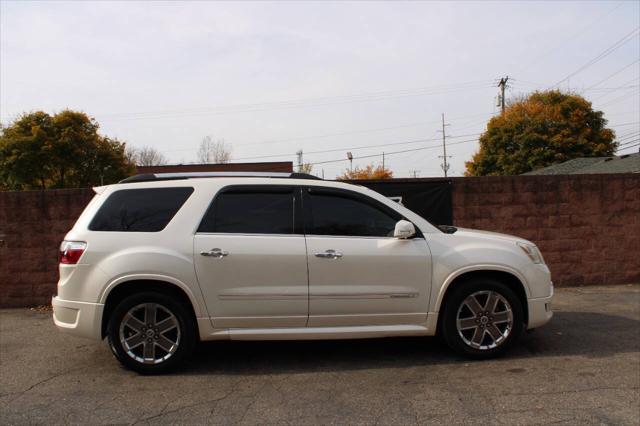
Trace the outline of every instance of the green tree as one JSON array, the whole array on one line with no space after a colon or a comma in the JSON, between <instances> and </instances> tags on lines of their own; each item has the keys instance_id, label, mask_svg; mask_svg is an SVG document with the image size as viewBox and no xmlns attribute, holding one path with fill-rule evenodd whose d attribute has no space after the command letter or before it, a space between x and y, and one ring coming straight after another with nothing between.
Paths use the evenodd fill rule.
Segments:
<instances>
[{"instance_id":1,"label":"green tree","mask_svg":"<svg viewBox=\"0 0 640 426\"><path fill-rule=\"evenodd\" d=\"M17 189L39 187L45 189L51 172L45 148L54 134L52 117L42 112L35 112L21 117L8 127L4 128L0 140L0 185L5 189Z\"/></svg>"},{"instance_id":2,"label":"green tree","mask_svg":"<svg viewBox=\"0 0 640 426\"><path fill-rule=\"evenodd\" d=\"M81 187L115 182L127 176L133 171L132 166L124 157L125 144L98 134L98 124L84 113L66 110L52 116L44 112L36 112L24 114L4 129L0 135L0 187L7 189L17 189Z\"/></svg>"},{"instance_id":3,"label":"green tree","mask_svg":"<svg viewBox=\"0 0 640 426\"><path fill-rule=\"evenodd\" d=\"M615 152L617 145L614 141L615 133L610 129L606 128L607 120L603 118L603 112L593 110L590 102L578 95L554 91L536 92L509 105L503 114L493 118L489 121L486 132L480 136L480 149L466 165L466 176L505 175L516 175L579 157L610 156Z\"/></svg>"}]
</instances>

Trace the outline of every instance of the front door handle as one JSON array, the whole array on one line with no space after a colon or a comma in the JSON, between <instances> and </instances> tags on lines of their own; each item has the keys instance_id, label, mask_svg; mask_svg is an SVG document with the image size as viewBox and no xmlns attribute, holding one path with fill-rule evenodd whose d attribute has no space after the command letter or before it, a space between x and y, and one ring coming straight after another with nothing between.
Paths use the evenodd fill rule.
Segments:
<instances>
[{"instance_id":1,"label":"front door handle","mask_svg":"<svg viewBox=\"0 0 640 426\"><path fill-rule=\"evenodd\" d=\"M209 257L222 258L228 256L229 252L219 249L221 248L215 248L208 251L202 251L199 253L203 256Z\"/></svg>"},{"instance_id":2,"label":"front door handle","mask_svg":"<svg viewBox=\"0 0 640 426\"><path fill-rule=\"evenodd\" d=\"M342 258L343 254L332 249L329 249L324 252L319 253L315 253L315 256L320 258L337 259Z\"/></svg>"}]
</instances>

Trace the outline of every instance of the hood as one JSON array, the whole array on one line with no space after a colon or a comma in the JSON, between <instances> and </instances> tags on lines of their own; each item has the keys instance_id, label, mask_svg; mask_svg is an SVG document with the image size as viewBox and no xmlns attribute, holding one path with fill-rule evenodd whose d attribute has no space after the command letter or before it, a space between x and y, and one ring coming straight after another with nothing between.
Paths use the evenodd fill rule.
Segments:
<instances>
[{"instance_id":1,"label":"hood","mask_svg":"<svg viewBox=\"0 0 640 426\"><path fill-rule=\"evenodd\" d=\"M528 240L519 237L506 234L499 233L487 231L478 230L463 228L457 228L457 232L455 232L455 235L482 238L505 241L515 242L519 242L532 245L536 245Z\"/></svg>"}]
</instances>

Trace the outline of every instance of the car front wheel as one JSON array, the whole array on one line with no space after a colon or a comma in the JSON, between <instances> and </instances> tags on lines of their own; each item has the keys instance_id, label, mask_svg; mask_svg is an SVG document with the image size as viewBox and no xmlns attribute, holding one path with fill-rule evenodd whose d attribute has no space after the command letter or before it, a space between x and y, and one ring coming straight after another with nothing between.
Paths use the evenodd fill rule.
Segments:
<instances>
[{"instance_id":1,"label":"car front wheel","mask_svg":"<svg viewBox=\"0 0 640 426\"><path fill-rule=\"evenodd\" d=\"M195 331L189 314L183 305L160 293L146 292L127 297L116 307L111 316L108 327L108 341L111 349L116 358L127 368L145 374L153 374L163 372L177 365L192 352L195 342Z\"/></svg>"},{"instance_id":2,"label":"car front wheel","mask_svg":"<svg viewBox=\"0 0 640 426\"><path fill-rule=\"evenodd\" d=\"M446 302L444 309L442 321L442 333L445 340L452 349L461 354L473 358L489 358L503 354L517 339L521 333L524 324L523 309L517 296L508 286L500 282L488 279L470 281L455 288Z\"/></svg>"}]
</instances>

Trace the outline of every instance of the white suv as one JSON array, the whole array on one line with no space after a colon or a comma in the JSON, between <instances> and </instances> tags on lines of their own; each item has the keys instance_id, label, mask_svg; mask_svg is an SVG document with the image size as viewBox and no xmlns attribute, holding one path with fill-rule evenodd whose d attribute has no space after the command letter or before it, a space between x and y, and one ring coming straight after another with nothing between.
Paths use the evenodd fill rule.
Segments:
<instances>
[{"instance_id":1,"label":"white suv","mask_svg":"<svg viewBox=\"0 0 640 426\"><path fill-rule=\"evenodd\" d=\"M137 175L118 184L95 188L96 194L61 245L59 292L53 299L54 321L61 331L98 340L106 337L116 358L128 368L145 373L163 371L186 359L198 340L330 339L441 335L454 350L471 357L484 358L497 355L511 346L523 329L532 329L550 321L553 290L550 274L536 245L526 240L501 234L435 226L392 200L363 187L296 174L217 174L203 175Z\"/></svg>"}]
</instances>

